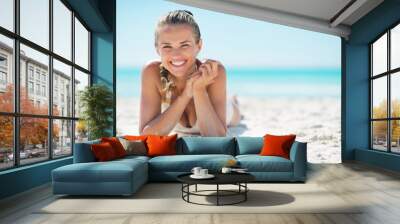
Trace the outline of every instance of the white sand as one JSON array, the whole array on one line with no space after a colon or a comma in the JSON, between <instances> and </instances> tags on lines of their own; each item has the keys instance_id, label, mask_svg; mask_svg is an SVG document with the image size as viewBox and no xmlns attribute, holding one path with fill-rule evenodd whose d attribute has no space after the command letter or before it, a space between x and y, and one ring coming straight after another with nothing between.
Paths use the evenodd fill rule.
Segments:
<instances>
[{"instance_id":1,"label":"white sand","mask_svg":"<svg viewBox=\"0 0 400 224\"><path fill-rule=\"evenodd\" d=\"M337 163L341 162L341 121L340 98L321 97L305 98L254 98L238 96L241 111L244 117L239 126L230 129L228 133L232 136L262 136L267 133L270 134L297 134L296 141L308 142L308 161L312 163ZM138 134L139 98L119 98L117 102L117 129L118 134Z\"/></svg>"}]
</instances>

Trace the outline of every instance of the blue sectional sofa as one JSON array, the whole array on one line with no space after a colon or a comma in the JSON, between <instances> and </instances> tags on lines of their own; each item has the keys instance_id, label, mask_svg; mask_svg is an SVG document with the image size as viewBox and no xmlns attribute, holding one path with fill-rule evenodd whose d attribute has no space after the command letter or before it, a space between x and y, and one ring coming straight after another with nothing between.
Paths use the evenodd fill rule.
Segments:
<instances>
[{"instance_id":1,"label":"blue sectional sofa","mask_svg":"<svg viewBox=\"0 0 400 224\"><path fill-rule=\"evenodd\" d=\"M140 156L128 156L121 159L104 162L96 162L90 148L91 144L99 143L99 140L75 144L74 163L52 170L52 185L54 194L83 195L129 195L133 194L148 181L158 182L163 181L175 181L178 175L189 172L194 167L199 166L208 169L212 172L217 172L231 159L235 159L241 167L245 168L256 177L256 181L263 182L277 181L302 182L306 181L307 159L307 143L296 142L291 146L290 159L273 156L258 156L263 145L263 137L183 137L178 139L176 145L177 155L152 157Z\"/></svg>"}]
</instances>

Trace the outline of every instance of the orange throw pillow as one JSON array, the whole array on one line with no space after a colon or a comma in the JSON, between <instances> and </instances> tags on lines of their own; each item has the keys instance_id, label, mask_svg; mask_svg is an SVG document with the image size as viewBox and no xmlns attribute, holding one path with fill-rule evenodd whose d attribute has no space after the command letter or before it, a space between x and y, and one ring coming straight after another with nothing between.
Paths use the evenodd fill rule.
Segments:
<instances>
[{"instance_id":1,"label":"orange throw pillow","mask_svg":"<svg viewBox=\"0 0 400 224\"><path fill-rule=\"evenodd\" d=\"M175 155L176 153L176 146L177 134L173 134L175 135L166 136L150 135L148 136L146 141L148 148L148 156L155 157L153 156L170 155Z\"/></svg>"},{"instance_id":2,"label":"orange throw pillow","mask_svg":"<svg viewBox=\"0 0 400 224\"><path fill-rule=\"evenodd\" d=\"M265 156L280 156L285 158L290 159L290 149L294 141L295 141L296 135L288 135L278 136L266 134L263 139L264 139L263 147L261 150L260 155Z\"/></svg>"},{"instance_id":3,"label":"orange throw pillow","mask_svg":"<svg viewBox=\"0 0 400 224\"><path fill-rule=\"evenodd\" d=\"M126 151L121 143L118 138L114 137L103 137L102 139L101 137L101 142L106 142L110 143L110 144L114 150L115 154L117 158L125 157L126 155Z\"/></svg>"},{"instance_id":4,"label":"orange throw pillow","mask_svg":"<svg viewBox=\"0 0 400 224\"><path fill-rule=\"evenodd\" d=\"M106 142L104 142L97 144L93 144L91 145L91 149L97 161L107 161L112 160L117 158L117 155L116 157L115 152L110 143Z\"/></svg>"}]
</instances>

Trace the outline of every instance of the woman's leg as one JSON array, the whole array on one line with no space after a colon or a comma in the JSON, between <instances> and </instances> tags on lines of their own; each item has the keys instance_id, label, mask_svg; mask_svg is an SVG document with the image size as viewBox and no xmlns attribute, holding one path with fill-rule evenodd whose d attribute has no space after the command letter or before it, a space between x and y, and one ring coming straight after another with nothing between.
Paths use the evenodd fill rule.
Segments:
<instances>
[{"instance_id":1,"label":"woman's leg","mask_svg":"<svg viewBox=\"0 0 400 224\"><path fill-rule=\"evenodd\" d=\"M233 126L237 126L240 122L242 116L241 116L239 107L239 103L236 95L233 95L231 101L230 99L230 104L232 104L228 106L232 107L230 109L232 110L231 114L232 112L231 118L228 124L227 123L228 127Z\"/></svg>"}]
</instances>

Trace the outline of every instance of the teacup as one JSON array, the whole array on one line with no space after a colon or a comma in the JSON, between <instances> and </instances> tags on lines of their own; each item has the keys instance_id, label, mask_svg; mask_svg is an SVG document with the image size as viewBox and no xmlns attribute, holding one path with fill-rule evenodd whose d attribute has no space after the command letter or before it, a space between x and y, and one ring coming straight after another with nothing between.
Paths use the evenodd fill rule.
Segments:
<instances>
[{"instance_id":1,"label":"teacup","mask_svg":"<svg viewBox=\"0 0 400 224\"><path fill-rule=\"evenodd\" d=\"M202 174L200 173L202 169L202 167L194 167L195 168L192 168L191 172L195 175L197 175L198 176Z\"/></svg>"},{"instance_id":2,"label":"teacup","mask_svg":"<svg viewBox=\"0 0 400 224\"><path fill-rule=\"evenodd\" d=\"M207 176L208 174L208 169L201 169L200 172L200 176Z\"/></svg>"}]
</instances>

